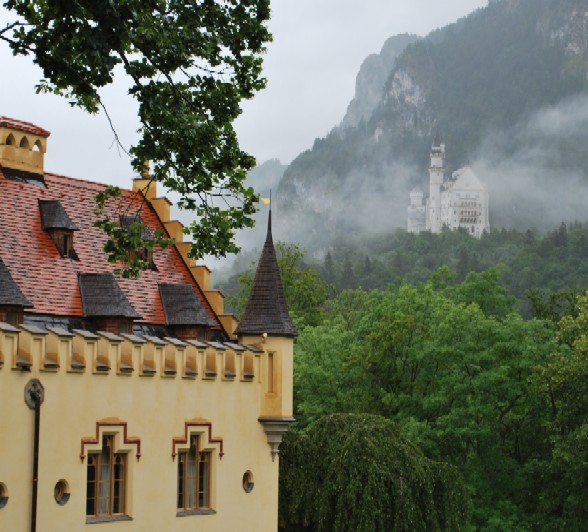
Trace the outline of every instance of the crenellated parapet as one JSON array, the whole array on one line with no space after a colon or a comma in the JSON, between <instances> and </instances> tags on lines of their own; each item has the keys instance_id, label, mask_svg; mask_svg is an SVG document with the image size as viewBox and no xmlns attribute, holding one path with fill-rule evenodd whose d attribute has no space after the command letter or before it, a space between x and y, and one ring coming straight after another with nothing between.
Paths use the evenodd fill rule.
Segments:
<instances>
[{"instance_id":1,"label":"crenellated parapet","mask_svg":"<svg viewBox=\"0 0 588 532\"><path fill-rule=\"evenodd\" d=\"M84 374L99 377L108 375L120 377L123 382L129 379L177 379L212 382L259 383L263 381L261 368L266 366L268 353L254 346L242 345L235 343L205 342L197 340L181 340L171 337L161 338L150 336L141 337L131 334L115 334L103 331L93 332L77 329L71 332L55 327L44 329L30 325L13 326L0 321L0 370L24 372L35 374L46 373Z\"/></svg>"}]
</instances>

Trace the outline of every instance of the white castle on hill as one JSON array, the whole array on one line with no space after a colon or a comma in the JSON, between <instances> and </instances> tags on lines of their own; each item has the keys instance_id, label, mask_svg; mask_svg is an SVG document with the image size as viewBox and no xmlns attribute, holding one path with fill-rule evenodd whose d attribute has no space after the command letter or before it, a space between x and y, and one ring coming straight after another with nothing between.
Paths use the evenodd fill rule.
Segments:
<instances>
[{"instance_id":1,"label":"white castle on hill","mask_svg":"<svg viewBox=\"0 0 588 532\"><path fill-rule=\"evenodd\" d=\"M473 236L480 238L483 232L490 230L488 210L488 194L484 186L469 166L464 167L454 172L450 178L445 179L444 159L445 155L445 145L441 143L437 134L431 150L431 162L429 170L430 181L429 194L425 204L423 192L418 188L413 189L410 194L410 204L408 208L408 232L417 234L426 230L439 234L445 225L451 229L464 228Z\"/></svg>"}]
</instances>

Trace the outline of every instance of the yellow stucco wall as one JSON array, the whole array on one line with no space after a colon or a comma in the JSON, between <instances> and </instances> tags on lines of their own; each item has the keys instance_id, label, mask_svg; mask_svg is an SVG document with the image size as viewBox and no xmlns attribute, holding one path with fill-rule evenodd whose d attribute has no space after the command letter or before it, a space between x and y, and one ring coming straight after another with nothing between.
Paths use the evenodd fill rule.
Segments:
<instances>
[{"instance_id":1,"label":"yellow stucco wall","mask_svg":"<svg viewBox=\"0 0 588 532\"><path fill-rule=\"evenodd\" d=\"M291 415L292 394L291 381L292 339L270 340L264 352L254 355L255 377L247 382L242 379L242 354L236 353L236 377L231 380L223 380L223 358L228 351L212 350L217 361L217 378L203 378L205 350L197 350L198 375L195 379L183 378L182 349L175 353L178 371L174 378L161 375L162 361L156 359L156 374L151 377L139 375L140 346L133 350L127 340L111 349L111 371L104 375L94 373L88 355L85 370L80 372L67 371L73 343L64 337L57 371L42 370L46 345L55 344L55 334L39 335L39 342L26 342L32 336L25 329L17 333L0 332L0 406L0 482L7 487L8 503L0 511L0 531L30 530L34 413L24 402L25 386L34 377L44 385L44 401L41 407L37 531L79 531L91 526L93 530L179 531L183 530L226 531L230 530L275 531L277 527L278 459L273 460L262 425L257 421L261 414ZM127 423L127 436L140 438L141 458L136 460L137 444L122 445L130 450L128 461L127 512L132 521L86 524L86 461L81 461L82 439L96 437L97 421L114 419ZM212 505L217 514L176 517L177 463L172 459L173 437L182 437L189 420L205 420L211 422L212 438L222 438L224 454L221 460L219 444L212 444ZM11 334L19 337L21 346L34 345L42 347L32 358L31 372L12 368L16 354L7 340ZM271 349L280 361L276 367L279 389L269 403L266 392L267 352ZM117 374L117 358L122 346L132 355L135 369L131 375ZM70 500L62 507L54 500L54 485L64 478L70 487ZM254 489L247 494L242 487L242 476L248 469L253 473ZM105 433L123 428L102 427ZM98 447L89 445L86 452Z\"/></svg>"},{"instance_id":2,"label":"yellow stucco wall","mask_svg":"<svg viewBox=\"0 0 588 532\"><path fill-rule=\"evenodd\" d=\"M260 416L271 418L292 418L293 414L293 340L287 337L267 336L243 336L242 343L249 345L255 345L264 349L264 355L261 361L261 374L263 382L261 399ZM274 382L272 387L268 387L269 373L268 355L273 354L273 372Z\"/></svg>"}]
</instances>

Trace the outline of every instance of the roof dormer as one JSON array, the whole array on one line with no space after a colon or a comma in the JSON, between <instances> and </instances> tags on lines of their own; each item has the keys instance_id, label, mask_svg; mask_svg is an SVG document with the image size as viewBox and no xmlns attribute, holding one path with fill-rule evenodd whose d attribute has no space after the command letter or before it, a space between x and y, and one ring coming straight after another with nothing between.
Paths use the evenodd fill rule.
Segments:
<instances>
[{"instance_id":1,"label":"roof dormer","mask_svg":"<svg viewBox=\"0 0 588 532\"><path fill-rule=\"evenodd\" d=\"M38 199L41 216L41 223L42 227L51 237L57 249L62 257L78 260L74 248L74 231L78 231L78 227L72 222L64 208L58 200L44 200Z\"/></svg>"},{"instance_id":2,"label":"roof dormer","mask_svg":"<svg viewBox=\"0 0 588 532\"><path fill-rule=\"evenodd\" d=\"M119 286L113 274L109 272L101 273L78 273L78 279L84 316L89 320L96 330L108 331L115 334L132 332L133 321L142 319Z\"/></svg>"},{"instance_id":3,"label":"roof dormer","mask_svg":"<svg viewBox=\"0 0 588 532\"><path fill-rule=\"evenodd\" d=\"M218 324L212 317L207 310L191 284L160 284L159 287L162 304L166 320L166 324L179 339L193 339L208 340L207 336L209 328Z\"/></svg>"},{"instance_id":4,"label":"roof dormer","mask_svg":"<svg viewBox=\"0 0 588 532\"><path fill-rule=\"evenodd\" d=\"M44 157L47 147L47 140L50 132L31 123L0 116L0 167L7 178L12 178L28 182L43 182L44 166Z\"/></svg>"},{"instance_id":5,"label":"roof dormer","mask_svg":"<svg viewBox=\"0 0 588 532\"><path fill-rule=\"evenodd\" d=\"M33 307L31 303L24 295L12 277L8 268L0 257L0 322L5 322L15 326L23 322L24 309Z\"/></svg>"},{"instance_id":6,"label":"roof dormer","mask_svg":"<svg viewBox=\"0 0 588 532\"><path fill-rule=\"evenodd\" d=\"M155 239L153 234L143 221L139 213L135 215L121 215L119 218L121 228L129 235L139 238L143 244L133 251L128 251L129 261L136 257L141 261L145 263L145 268L157 271L156 267L153 260L153 247L146 244L150 243L154 243Z\"/></svg>"}]
</instances>

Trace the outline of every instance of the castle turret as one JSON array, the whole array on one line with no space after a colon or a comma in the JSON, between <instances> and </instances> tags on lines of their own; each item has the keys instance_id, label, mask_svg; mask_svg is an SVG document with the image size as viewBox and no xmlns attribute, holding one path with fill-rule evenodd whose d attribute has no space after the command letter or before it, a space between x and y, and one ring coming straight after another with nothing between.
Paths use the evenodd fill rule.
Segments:
<instances>
[{"instance_id":1,"label":"castle turret","mask_svg":"<svg viewBox=\"0 0 588 532\"><path fill-rule=\"evenodd\" d=\"M252 344L261 347L265 351L263 373L266 377L266 389L261 401L259 421L265 430L273 455L277 453L283 434L293 420L293 339L298 333L289 315L272 237L270 210L266 240L259 262L243 318L235 332L238 336L241 344Z\"/></svg>"},{"instance_id":2,"label":"castle turret","mask_svg":"<svg viewBox=\"0 0 588 532\"><path fill-rule=\"evenodd\" d=\"M430 185L427 214L427 229L434 233L439 233L442 227L441 220L441 190L444 179L444 168L445 146L440 140L439 132L437 132L431 151L431 161L429 169Z\"/></svg>"}]
</instances>

